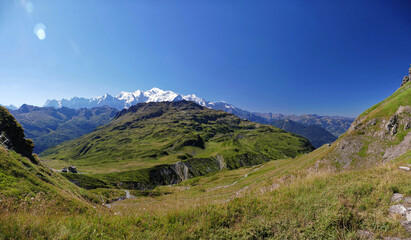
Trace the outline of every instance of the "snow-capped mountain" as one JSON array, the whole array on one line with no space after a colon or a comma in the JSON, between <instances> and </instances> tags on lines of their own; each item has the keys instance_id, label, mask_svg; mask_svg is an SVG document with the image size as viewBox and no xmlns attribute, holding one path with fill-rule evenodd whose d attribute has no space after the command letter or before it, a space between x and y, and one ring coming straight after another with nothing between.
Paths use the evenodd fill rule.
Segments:
<instances>
[{"instance_id":1,"label":"snow-capped mountain","mask_svg":"<svg viewBox=\"0 0 411 240\"><path fill-rule=\"evenodd\" d=\"M274 121L288 119L304 125L316 125L324 128L336 136L340 135L346 131L354 119L350 118L331 116L303 115L287 115L271 113L260 113L250 112L234 106L223 101L213 102L205 100L193 94L187 95L183 95L170 91L165 91L158 88L152 88L152 89L145 91L138 90L133 92L121 92L116 96L114 97L108 94L99 97L91 98L83 98L75 97L69 100L65 99L59 100L47 100L43 107L52 107L57 108L66 107L75 109L101 107L105 105L120 110L144 102L178 101L183 100L192 101L202 106L217 110L221 110L235 115L243 119L270 125Z\"/></svg>"},{"instance_id":2,"label":"snow-capped mountain","mask_svg":"<svg viewBox=\"0 0 411 240\"><path fill-rule=\"evenodd\" d=\"M99 97L89 98L84 98L74 97L69 100L68 99L56 100L47 100L43 107L53 107L57 108L66 107L76 109L97 107L107 105L107 106L121 110L136 104L144 102L178 101L183 100L192 101L202 106L214 109L228 111L226 112L241 111L246 111L224 102L213 102L207 101L193 94L187 95L183 95L170 91L165 91L158 88L152 88L152 89L145 91L138 90L133 92L121 92L116 96L114 97L108 94Z\"/></svg>"}]
</instances>

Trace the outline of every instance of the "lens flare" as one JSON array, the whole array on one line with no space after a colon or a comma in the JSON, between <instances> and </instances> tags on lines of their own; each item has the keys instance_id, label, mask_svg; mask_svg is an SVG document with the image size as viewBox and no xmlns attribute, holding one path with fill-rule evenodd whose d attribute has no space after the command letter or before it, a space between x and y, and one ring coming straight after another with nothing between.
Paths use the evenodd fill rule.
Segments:
<instances>
[{"instance_id":1,"label":"lens flare","mask_svg":"<svg viewBox=\"0 0 411 240\"><path fill-rule=\"evenodd\" d=\"M33 30L35 35L37 36L39 40L44 40L46 37L46 28L44 24L40 23L39 23L35 25L34 30Z\"/></svg>"}]
</instances>

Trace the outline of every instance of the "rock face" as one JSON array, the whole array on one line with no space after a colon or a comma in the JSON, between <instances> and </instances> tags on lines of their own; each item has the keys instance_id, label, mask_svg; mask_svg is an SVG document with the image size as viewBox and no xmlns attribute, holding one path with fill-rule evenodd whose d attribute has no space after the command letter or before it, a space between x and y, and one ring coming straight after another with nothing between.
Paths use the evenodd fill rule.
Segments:
<instances>
[{"instance_id":1,"label":"rock face","mask_svg":"<svg viewBox=\"0 0 411 240\"><path fill-rule=\"evenodd\" d=\"M199 176L214 172L221 170L219 160L212 158L200 158L195 159L191 159L186 161L181 161L170 165L166 165L158 166L152 170L151 170L149 174L150 178L148 183L144 184L148 189L150 185L151 186L161 185L176 184L188 179Z\"/></svg>"},{"instance_id":2,"label":"rock face","mask_svg":"<svg viewBox=\"0 0 411 240\"><path fill-rule=\"evenodd\" d=\"M30 159L33 163L37 163L37 160L32 156L34 146L33 141L25 138L24 131L22 127L14 118L5 107L0 107L0 145L2 145L8 149L16 152Z\"/></svg>"}]
</instances>

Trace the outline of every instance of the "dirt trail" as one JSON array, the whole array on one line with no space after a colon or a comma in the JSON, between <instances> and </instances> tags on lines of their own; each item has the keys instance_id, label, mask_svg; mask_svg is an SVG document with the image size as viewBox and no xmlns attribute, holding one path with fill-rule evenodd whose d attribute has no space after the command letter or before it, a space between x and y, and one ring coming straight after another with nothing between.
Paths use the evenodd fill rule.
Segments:
<instances>
[{"instance_id":1,"label":"dirt trail","mask_svg":"<svg viewBox=\"0 0 411 240\"><path fill-rule=\"evenodd\" d=\"M108 207L109 208L110 208L115 205L118 205L118 202L128 199L135 199L136 197L132 195L131 195L129 190L123 190L126 194L126 196L125 197L121 197L116 200L114 200L110 203L104 205Z\"/></svg>"},{"instance_id":2,"label":"dirt trail","mask_svg":"<svg viewBox=\"0 0 411 240\"><path fill-rule=\"evenodd\" d=\"M227 199L220 201L222 202L226 202L231 200L241 193L249 188L249 186L244 187L244 188L234 191L222 193L212 194L200 197L194 198L180 198L176 200L183 201L190 201L204 199L224 195L228 195ZM265 165L262 165L258 167L249 172L242 177L236 181L234 183L222 186L216 187L212 189L208 190L209 191L215 190L216 189L229 187L234 185L244 178L248 177L248 175L262 168ZM150 203L157 203L166 201L169 199L164 199L162 200L157 200L145 201L137 203L126 203L128 204L117 203L120 201L116 201L114 205L125 205L129 204L138 205ZM126 191L126 197L128 190L123 190ZM132 196L131 198L137 198L133 196ZM111 203L109 207L113 206L111 205Z\"/></svg>"},{"instance_id":3,"label":"dirt trail","mask_svg":"<svg viewBox=\"0 0 411 240\"><path fill-rule=\"evenodd\" d=\"M217 189L229 187L234 185L238 183L241 179L245 178L250 174L258 170L264 166L265 165L261 165L260 167L254 169L248 173L246 174L241 178L231 184L220 186L213 188L207 191L217 190L215 189Z\"/></svg>"}]
</instances>

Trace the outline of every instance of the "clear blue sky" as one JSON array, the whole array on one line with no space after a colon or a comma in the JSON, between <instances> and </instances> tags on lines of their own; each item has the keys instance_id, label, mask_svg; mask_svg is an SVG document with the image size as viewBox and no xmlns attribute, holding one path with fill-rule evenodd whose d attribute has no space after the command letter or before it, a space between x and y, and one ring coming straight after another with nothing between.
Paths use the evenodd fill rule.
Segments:
<instances>
[{"instance_id":1,"label":"clear blue sky","mask_svg":"<svg viewBox=\"0 0 411 240\"><path fill-rule=\"evenodd\" d=\"M367 108L385 98L398 88L411 62L411 1L346 1L274 1L242 0L176 1L171 0L123 1L88 0L44 1L0 0L0 104L20 105L24 103L41 105L49 98L93 97L109 93L114 95L121 91L145 90L155 87L184 94L193 93L208 100L223 100L245 109L258 112L309 113L355 116ZM44 32L38 33L39 26Z\"/></svg>"}]
</instances>

